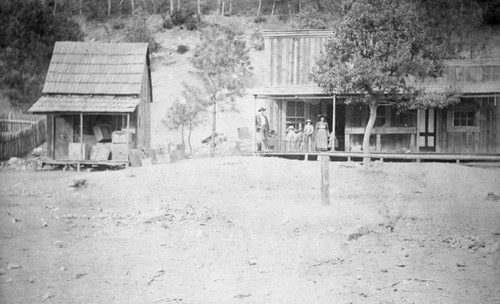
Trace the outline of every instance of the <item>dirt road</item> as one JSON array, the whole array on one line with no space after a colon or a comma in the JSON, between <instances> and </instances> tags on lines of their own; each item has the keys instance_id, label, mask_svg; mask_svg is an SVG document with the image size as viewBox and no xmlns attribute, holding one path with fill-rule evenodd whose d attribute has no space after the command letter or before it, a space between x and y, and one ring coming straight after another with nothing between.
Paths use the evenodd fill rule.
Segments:
<instances>
[{"instance_id":1,"label":"dirt road","mask_svg":"<svg viewBox=\"0 0 500 304\"><path fill-rule=\"evenodd\" d=\"M500 303L500 170L470 168L452 164L423 164L374 163L368 167L353 163L331 163L331 206L320 206L320 163L256 157L229 157L225 158L186 160L178 163L111 172L0 172L0 303ZM66 186L76 177L87 178L87 187L76 189Z\"/></svg>"}]
</instances>

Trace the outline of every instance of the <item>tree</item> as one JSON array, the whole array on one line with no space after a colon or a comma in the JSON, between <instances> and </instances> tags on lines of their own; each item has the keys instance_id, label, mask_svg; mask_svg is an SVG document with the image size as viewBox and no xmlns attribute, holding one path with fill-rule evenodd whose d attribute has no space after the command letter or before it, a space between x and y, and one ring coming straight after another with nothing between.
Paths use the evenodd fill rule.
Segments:
<instances>
[{"instance_id":1,"label":"tree","mask_svg":"<svg viewBox=\"0 0 500 304\"><path fill-rule=\"evenodd\" d=\"M24 1L9 0L0 2L0 49L0 88L15 107L25 109L34 102L40 96L43 83L50 60L55 41L78 41L83 39L83 35L78 24L70 20L65 16L59 13L53 14L53 10L38 0L28 0Z\"/></svg>"},{"instance_id":2,"label":"tree","mask_svg":"<svg viewBox=\"0 0 500 304\"><path fill-rule=\"evenodd\" d=\"M233 102L237 96L242 96L252 74L252 68L248 54L248 50L244 38L236 33L232 28L217 26L213 26L203 30L201 44L196 48L192 59L192 63L203 82L205 91L209 97L208 105L212 107L212 125L210 149L210 156L214 156L216 129L216 121L218 105L225 102Z\"/></svg>"},{"instance_id":3,"label":"tree","mask_svg":"<svg viewBox=\"0 0 500 304\"><path fill-rule=\"evenodd\" d=\"M369 105L370 115L364 132L363 145L364 154L369 152L369 139L376 119L377 107L381 104L392 104L402 109L420 106L427 107L435 105L443 107L459 100L453 90L441 94L441 98L431 99L425 97L425 92L407 83L408 75L418 79L441 76L444 71L443 59L445 52L431 39L430 30L423 15L413 0L351 0L346 3L343 19L333 32L333 37L326 45L326 51L318 60L311 76L312 80L319 84L326 93L354 94L356 98L350 98L347 102L359 102ZM366 157L365 162L370 160Z\"/></svg>"},{"instance_id":4,"label":"tree","mask_svg":"<svg viewBox=\"0 0 500 304\"><path fill-rule=\"evenodd\" d=\"M187 140L189 148L189 154L193 153L192 152L191 138L192 130L202 122L204 117L205 106L207 102L203 97L203 93L200 89L184 84L184 89L183 93L184 99L182 100L177 99L173 105L168 110L162 122L169 130L177 130L181 135L182 144L185 144L185 131L188 130L188 138Z\"/></svg>"}]
</instances>

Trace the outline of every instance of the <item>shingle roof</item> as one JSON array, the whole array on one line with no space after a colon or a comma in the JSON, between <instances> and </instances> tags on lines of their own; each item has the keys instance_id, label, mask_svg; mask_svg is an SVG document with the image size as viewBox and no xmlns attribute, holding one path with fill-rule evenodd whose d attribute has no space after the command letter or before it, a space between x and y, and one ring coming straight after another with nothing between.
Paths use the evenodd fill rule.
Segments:
<instances>
[{"instance_id":1,"label":"shingle roof","mask_svg":"<svg viewBox=\"0 0 500 304\"><path fill-rule=\"evenodd\" d=\"M43 94L104 94L117 95L140 94L143 76L145 69L148 43L96 43L74 42L56 42L43 89Z\"/></svg>"},{"instance_id":2,"label":"shingle roof","mask_svg":"<svg viewBox=\"0 0 500 304\"><path fill-rule=\"evenodd\" d=\"M38 113L70 112L85 113L130 113L134 111L140 100L138 97L120 97L102 96L62 95L58 95L54 96L42 96L29 110L29 112Z\"/></svg>"}]
</instances>

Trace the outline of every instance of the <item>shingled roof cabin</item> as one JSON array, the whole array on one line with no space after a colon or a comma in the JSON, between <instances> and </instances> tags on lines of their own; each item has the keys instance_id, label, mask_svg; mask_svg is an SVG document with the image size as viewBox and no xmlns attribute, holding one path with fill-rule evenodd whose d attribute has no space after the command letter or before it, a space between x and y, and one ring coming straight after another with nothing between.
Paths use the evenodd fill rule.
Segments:
<instances>
[{"instance_id":1,"label":"shingled roof cabin","mask_svg":"<svg viewBox=\"0 0 500 304\"><path fill-rule=\"evenodd\" d=\"M451 86L456 86L463 93L460 104L443 109L433 108L400 113L389 105L378 107L377 118L370 140L370 152L388 158L397 154L407 157L412 153L416 159L439 159L439 154L454 154L455 159L468 159L472 156L487 155L489 159L499 159L500 149L500 58L494 59L458 60L445 61L446 69L444 77L413 81L416 85L424 88L428 92L442 92ZM266 65L267 69L264 75L265 86L253 90L253 94L267 110L271 130L275 130L277 135L273 150L260 152L266 154L286 155L301 154L314 154L314 151L294 150L287 150L285 143L286 131L289 126L297 128L309 118L316 124L319 114L326 114L329 127L334 126L334 131L338 141L337 155L350 157L361 151L364 128L368 120L369 113L368 106L345 104L346 96L335 92L327 94L316 84L310 81L308 76L325 44L332 35L331 31L317 30L296 30L294 31L264 31Z\"/></svg>"},{"instance_id":2,"label":"shingled roof cabin","mask_svg":"<svg viewBox=\"0 0 500 304\"><path fill-rule=\"evenodd\" d=\"M42 93L42 97L28 110L33 113L47 115L47 157L53 160L52 164L65 164L78 163L78 167L82 164L100 164L123 165L128 164L129 149L146 149L150 147L150 104L152 100L152 91L148 43L97 43L75 42L56 42Z\"/></svg>"}]
</instances>

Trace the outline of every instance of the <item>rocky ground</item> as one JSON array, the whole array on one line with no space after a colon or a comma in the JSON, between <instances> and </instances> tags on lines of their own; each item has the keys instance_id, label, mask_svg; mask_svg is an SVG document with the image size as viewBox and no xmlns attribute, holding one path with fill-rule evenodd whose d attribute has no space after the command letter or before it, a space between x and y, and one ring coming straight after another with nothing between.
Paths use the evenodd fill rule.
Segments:
<instances>
[{"instance_id":1,"label":"rocky ground","mask_svg":"<svg viewBox=\"0 0 500 304\"><path fill-rule=\"evenodd\" d=\"M72 171L22 172L4 170L0 175L0 303L440 303L500 303L500 170L471 168L455 164L417 163L374 163L368 166L355 163L331 163L331 205L322 207L320 199L320 163L315 161L310 162L258 157L223 157L212 159L187 160L176 163L108 172L76 172ZM86 179L86 186L74 187L73 178Z\"/></svg>"}]
</instances>

